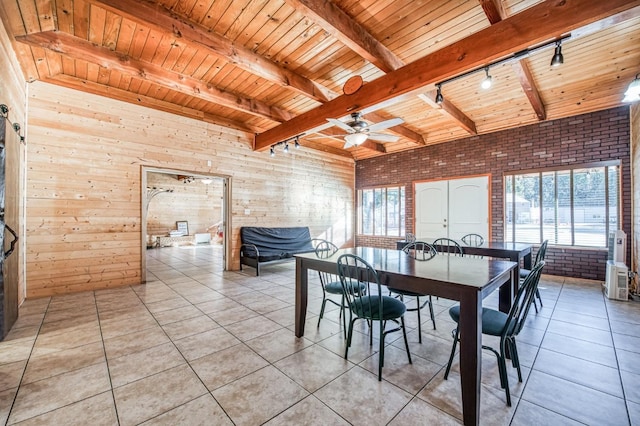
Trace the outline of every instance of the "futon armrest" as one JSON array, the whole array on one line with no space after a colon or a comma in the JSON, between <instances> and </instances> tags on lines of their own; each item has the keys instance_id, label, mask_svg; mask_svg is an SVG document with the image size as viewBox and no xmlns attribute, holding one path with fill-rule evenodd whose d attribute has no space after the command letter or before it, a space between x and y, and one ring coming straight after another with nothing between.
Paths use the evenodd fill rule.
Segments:
<instances>
[{"instance_id":1,"label":"futon armrest","mask_svg":"<svg viewBox=\"0 0 640 426\"><path fill-rule=\"evenodd\" d=\"M249 257L258 259L260 255L259 251L256 245L248 243L244 243L246 244L241 244L240 249L240 256L243 257Z\"/></svg>"}]
</instances>

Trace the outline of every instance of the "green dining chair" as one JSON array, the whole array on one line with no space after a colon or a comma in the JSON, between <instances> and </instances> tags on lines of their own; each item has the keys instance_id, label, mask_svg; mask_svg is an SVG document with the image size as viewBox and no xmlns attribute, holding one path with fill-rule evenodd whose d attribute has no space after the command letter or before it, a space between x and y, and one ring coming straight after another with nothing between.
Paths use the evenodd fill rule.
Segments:
<instances>
[{"instance_id":1,"label":"green dining chair","mask_svg":"<svg viewBox=\"0 0 640 426\"><path fill-rule=\"evenodd\" d=\"M349 314L349 325L344 357L347 359L352 340L354 323L358 320L364 320L371 324L375 321L379 321L379 355L378 380L381 381L384 362L384 354L385 338L387 334L398 331L402 331L408 358L410 364L412 363L404 321L404 315L406 311L406 307L402 301L393 297L383 295L381 286L377 272L372 266L360 257L350 254L343 254L337 260L337 266L344 296ZM370 345L373 345L373 327L369 327ZM395 328L386 330L386 325L390 322L397 324ZM365 293L356 291L365 286Z\"/></svg>"},{"instance_id":2,"label":"green dining chair","mask_svg":"<svg viewBox=\"0 0 640 426\"><path fill-rule=\"evenodd\" d=\"M500 311L488 308L482 308L482 334L500 337L499 349L495 349L489 346L483 345L482 348L493 352L497 358L501 387L505 389L507 406L511 406L511 401L506 364L506 354L510 354L513 367L517 369L518 379L522 383L522 377L516 344L516 337L523 328L527 314L534 298L545 261L540 261L531 271L519 289L508 314ZM464 335L460 337L459 328L453 330L453 345L448 363L445 371L444 380L448 378L458 342L460 338L464 339ZM456 305L449 310L450 317L458 324L460 319L460 306Z\"/></svg>"},{"instance_id":3,"label":"green dining chair","mask_svg":"<svg viewBox=\"0 0 640 426\"><path fill-rule=\"evenodd\" d=\"M407 311L417 311L418 325L419 343L422 343L421 322L421 310L428 305L430 313L430 317L433 324L433 328L435 331L436 325L431 294L417 293L406 290L394 288L388 288L392 296L394 294L398 295L399 299L404 302L405 297L416 297L416 308L407 308ZM428 261L438 254L437 250L431 245L425 242L417 241L405 245L402 250L405 254L412 257L418 261ZM421 305L420 300L421 296L425 300Z\"/></svg>"},{"instance_id":4,"label":"green dining chair","mask_svg":"<svg viewBox=\"0 0 640 426\"><path fill-rule=\"evenodd\" d=\"M548 243L548 240L544 240L538 250L536 254L534 265L536 265L545 259L546 251ZM540 294L539 289L536 289L536 297L533 302L536 314L539 310L537 304L536 299L540 302L540 307L543 307L543 305ZM520 268L519 272L520 278L521 284L525 278L529 275L531 271L524 268Z\"/></svg>"}]
</instances>

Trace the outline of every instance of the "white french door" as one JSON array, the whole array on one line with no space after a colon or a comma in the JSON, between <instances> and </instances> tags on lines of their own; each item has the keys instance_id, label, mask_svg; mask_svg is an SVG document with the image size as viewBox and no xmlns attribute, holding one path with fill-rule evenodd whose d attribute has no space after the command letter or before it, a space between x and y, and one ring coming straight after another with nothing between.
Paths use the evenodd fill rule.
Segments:
<instances>
[{"instance_id":1,"label":"white french door","mask_svg":"<svg viewBox=\"0 0 640 426\"><path fill-rule=\"evenodd\" d=\"M490 240L489 227L489 175L476 177L415 183L414 188L415 218L415 234L418 239L432 239L443 237L458 239L469 233L476 233L482 235L486 240Z\"/></svg>"}]
</instances>

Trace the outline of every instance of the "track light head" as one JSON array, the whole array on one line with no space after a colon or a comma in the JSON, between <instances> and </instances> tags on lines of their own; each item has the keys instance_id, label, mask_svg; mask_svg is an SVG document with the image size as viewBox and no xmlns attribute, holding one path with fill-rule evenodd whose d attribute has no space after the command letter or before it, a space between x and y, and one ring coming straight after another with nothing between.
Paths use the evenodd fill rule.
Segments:
<instances>
[{"instance_id":1,"label":"track light head","mask_svg":"<svg viewBox=\"0 0 640 426\"><path fill-rule=\"evenodd\" d=\"M294 145L295 149L299 149L300 148L299 137L300 136L296 136L295 139Z\"/></svg>"},{"instance_id":2,"label":"track light head","mask_svg":"<svg viewBox=\"0 0 640 426\"><path fill-rule=\"evenodd\" d=\"M435 102L439 105L441 105L443 102L444 101L443 96L441 90L441 84L437 84L437 93L435 98Z\"/></svg>"},{"instance_id":3,"label":"track light head","mask_svg":"<svg viewBox=\"0 0 640 426\"><path fill-rule=\"evenodd\" d=\"M275 151L273 145L270 149L270 156L273 157L275 156Z\"/></svg>"},{"instance_id":4,"label":"track light head","mask_svg":"<svg viewBox=\"0 0 640 426\"><path fill-rule=\"evenodd\" d=\"M563 57L561 44L561 40L560 40L556 42L555 52L552 58L550 65L553 67L557 67L563 64Z\"/></svg>"},{"instance_id":5,"label":"track light head","mask_svg":"<svg viewBox=\"0 0 640 426\"><path fill-rule=\"evenodd\" d=\"M481 83L481 87L484 89L489 89L492 85L492 78L489 74L489 67L485 67L485 72L486 76L485 77L482 81Z\"/></svg>"},{"instance_id":6,"label":"track light head","mask_svg":"<svg viewBox=\"0 0 640 426\"><path fill-rule=\"evenodd\" d=\"M288 142L285 142L284 149L282 150L286 153L290 152L289 151L289 147Z\"/></svg>"}]
</instances>

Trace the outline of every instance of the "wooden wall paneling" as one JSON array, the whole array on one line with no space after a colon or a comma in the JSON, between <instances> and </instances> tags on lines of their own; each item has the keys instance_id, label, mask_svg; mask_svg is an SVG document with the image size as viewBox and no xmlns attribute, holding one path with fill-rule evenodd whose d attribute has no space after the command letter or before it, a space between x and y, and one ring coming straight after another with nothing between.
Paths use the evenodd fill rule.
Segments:
<instances>
[{"instance_id":1,"label":"wooden wall paneling","mask_svg":"<svg viewBox=\"0 0 640 426\"><path fill-rule=\"evenodd\" d=\"M28 240L30 251L27 265L28 293L31 297L138 283L141 279L141 209L140 205L141 165L165 169L188 170L204 175L210 174L230 176L234 183L230 208L234 227L229 232L231 267L238 268L239 227L244 225L289 226L308 225L314 236L328 235L339 244L353 242L352 220L354 175L352 159L293 148L288 156L281 152L274 158L251 150L250 135L244 132L75 91L39 82L32 85L29 104L31 141L28 147L30 158L27 193ZM131 255L131 263L119 263L121 269L99 272L105 257L118 257ZM204 226L189 222L190 233L199 232ZM44 270L50 270L50 277L41 276Z\"/></svg>"},{"instance_id":2,"label":"wooden wall paneling","mask_svg":"<svg viewBox=\"0 0 640 426\"><path fill-rule=\"evenodd\" d=\"M26 245L24 216L25 208L24 201L25 145L20 142L18 137L10 127L10 123L18 123L21 128L20 135L27 135L26 110L26 83L19 64L12 47L12 42L9 38L1 21L0 24L0 79L2 86L0 93L0 103L9 106L7 129L5 172L5 222L18 234L19 239L12 255L6 259L4 267L6 272L4 282L12 284L12 290L17 293L18 304L22 303L25 297L25 255ZM5 250L9 248L9 244L12 239L9 233L5 231Z\"/></svg>"}]
</instances>

